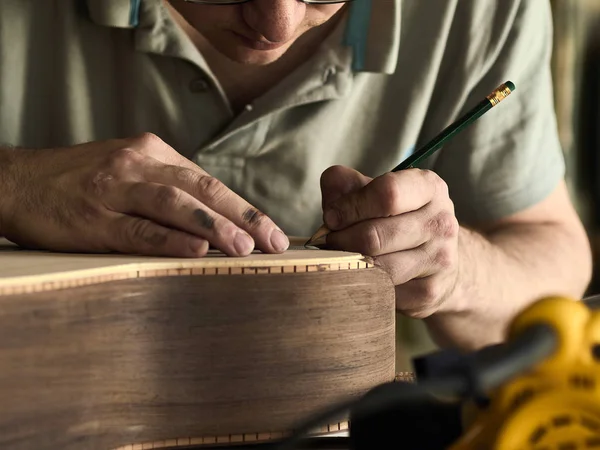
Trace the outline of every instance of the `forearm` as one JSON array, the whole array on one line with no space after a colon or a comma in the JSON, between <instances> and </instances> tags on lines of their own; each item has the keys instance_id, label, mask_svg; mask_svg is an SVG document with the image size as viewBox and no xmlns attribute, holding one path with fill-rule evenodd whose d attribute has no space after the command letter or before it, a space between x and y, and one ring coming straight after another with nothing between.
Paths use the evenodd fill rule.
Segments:
<instances>
[{"instance_id":1,"label":"forearm","mask_svg":"<svg viewBox=\"0 0 600 450\"><path fill-rule=\"evenodd\" d=\"M459 274L457 283L443 310L425 320L432 336L439 345L446 347L450 346L470 350L499 342L504 338L506 327L514 316L523 308L545 295L563 295L581 299L589 282L591 271L591 259L585 233L559 224L531 225L522 223L485 236L462 227L459 236Z\"/></svg>"}]
</instances>

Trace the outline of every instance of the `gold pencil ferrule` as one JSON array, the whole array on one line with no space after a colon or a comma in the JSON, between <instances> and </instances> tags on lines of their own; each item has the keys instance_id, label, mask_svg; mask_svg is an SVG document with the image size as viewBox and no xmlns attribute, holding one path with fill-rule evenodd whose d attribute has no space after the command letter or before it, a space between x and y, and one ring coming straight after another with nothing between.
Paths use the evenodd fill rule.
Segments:
<instances>
[{"instance_id":1,"label":"gold pencil ferrule","mask_svg":"<svg viewBox=\"0 0 600 450\"><path fill-rule=\"evenodd\" d=\"M494 107L498 104L512 93L512 91L506 84L502 84L502 85L489 95L488 94L487 98Z\"/></svg>"}]
</instances>

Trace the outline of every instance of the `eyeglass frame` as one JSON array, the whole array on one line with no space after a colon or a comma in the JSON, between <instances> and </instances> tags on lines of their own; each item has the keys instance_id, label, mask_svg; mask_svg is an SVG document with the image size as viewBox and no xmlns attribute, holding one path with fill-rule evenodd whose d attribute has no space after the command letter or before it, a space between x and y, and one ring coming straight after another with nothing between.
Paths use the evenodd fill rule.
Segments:
<instances>
[{"instance_id":1,"label":"eyeglass frame","mask_svg":"<svg viewBox=\"0 0 600 450\"><path fill-rule=\"evenodd\" d=\"M184 0L182 1L196 4L215 5L233 5L247 3L253 0L230 0L223 2L212 0ZM349 3L355 1L353 0L296 0L306 4L321 5L328 4Z\"/></svg>"}]
</instances>

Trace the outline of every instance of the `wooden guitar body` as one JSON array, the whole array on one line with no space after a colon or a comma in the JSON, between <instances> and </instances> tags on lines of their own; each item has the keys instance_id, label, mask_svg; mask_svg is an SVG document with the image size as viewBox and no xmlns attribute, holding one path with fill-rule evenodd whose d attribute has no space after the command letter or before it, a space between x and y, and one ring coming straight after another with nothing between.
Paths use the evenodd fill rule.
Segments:
<instances>
[{"instance_id":1,"label":"wooden guitar body","mask_svg":"<svg viewBox=\"0 0 600 450\"><path fill-rule=\"evenodd\" d=\"M387 275L357 254L322 250L291 250L281 255L254 254L246 258L229 258L215 252L202 259L153 258L119 255L81 255L26 251L0 240L0 448L4 450L124 450L185 447L192 444L239 443L276 439L310 414L347 397L360 395L378 384L395 379L395 309L393 285ZM347 429L345 422L323 425L323 433Z\"/></svg>"}]
</instances>

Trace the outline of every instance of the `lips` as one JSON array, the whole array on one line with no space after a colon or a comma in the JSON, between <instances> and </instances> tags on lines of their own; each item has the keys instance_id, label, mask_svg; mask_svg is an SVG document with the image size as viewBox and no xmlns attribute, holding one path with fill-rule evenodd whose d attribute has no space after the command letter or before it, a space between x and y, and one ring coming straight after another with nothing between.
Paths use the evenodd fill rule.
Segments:
<instances>
[{"instance_id":1,"label":"lips","mask_svg":"<svg viewBox=\"0 0 600 450\"><path fill-rule=\"evenodd\" d=\"M269 42L256 40L248 38L240 34L234 32L233 33L243 45L252 49L262 51L268 51L275 50L284 46L287 43L283 42L273 43Z\"/></svg>"}]
</instances>

